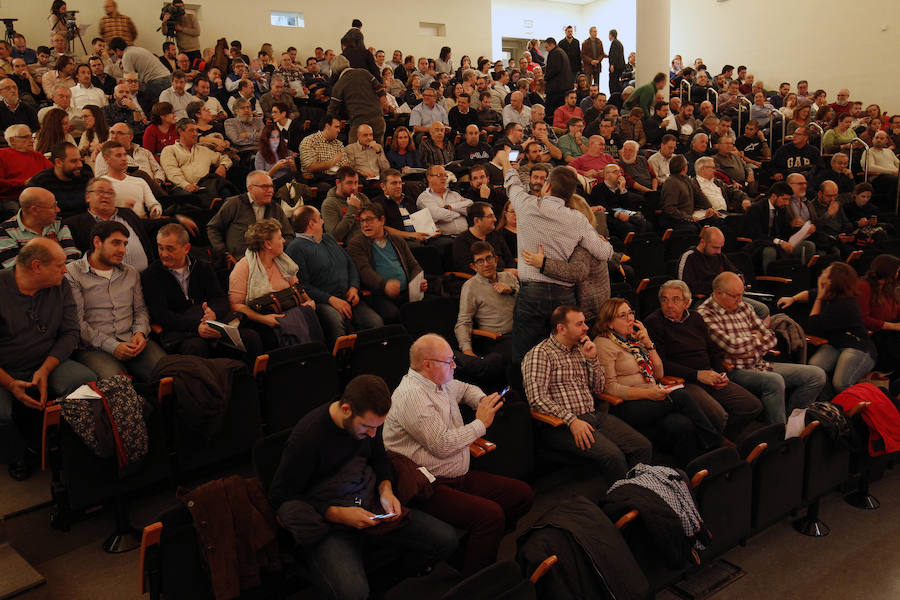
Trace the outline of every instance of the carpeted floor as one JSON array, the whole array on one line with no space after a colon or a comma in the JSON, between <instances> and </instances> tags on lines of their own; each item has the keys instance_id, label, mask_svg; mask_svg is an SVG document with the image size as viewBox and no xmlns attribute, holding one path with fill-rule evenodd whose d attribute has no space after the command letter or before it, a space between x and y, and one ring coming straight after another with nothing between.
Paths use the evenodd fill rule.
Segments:
<instances>
[{"instance_id":1,"label":"carpeted floor","mask_svg":"<svg viewBox=\"0 0 900 600\"><path fill-rule=\"evenodd\" d=\"M831 534L824 538L809 538L795 533L788 518L749 540L747 546L733 549L723 557L744 569L745 575L713 596L714 600L856 600L888 600L900 597L900 570L895 566L900 559L900 472L889 471L883 480L872 485L872 492L883 505L876 511L862 511L845 504L839 494L832 494L822 504L821 517L831 528ZM104 553L99 545L114 526L112 513L101 511L74 525L68 533L57 532L49 527L49 506L9 518L6 525L11 543L49 582L19 597L25 600L129 600L139 599L138 550L117 556ZM577 484L548 477L540 482L536 507L520 522L519 531L523 530L555 503L577 492L593 498L601 493L602 481L582 473ZM5 514L23 509L28 502L39 503L48 499L46 481L35 480L23 485L4 479L0 481L0 498ZM139 528L151 521L174 501L174 494L170 491L146 494L131 504L132 523ZM506 538L501 548L501 558L512 558L515 553L515 534ZM657 600L673 600L678 597L669 592L657 594ZM240 465L227 471L246 473L248 465ZM314 598L316 594L304 593L302 598Z\"/></svg>"}]
</instances>

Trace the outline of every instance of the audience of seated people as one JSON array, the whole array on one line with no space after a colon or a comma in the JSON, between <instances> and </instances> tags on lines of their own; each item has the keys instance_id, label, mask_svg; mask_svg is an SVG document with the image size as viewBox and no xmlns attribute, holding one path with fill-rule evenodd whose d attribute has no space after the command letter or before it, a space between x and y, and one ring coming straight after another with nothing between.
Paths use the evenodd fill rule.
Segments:
<instances>
[{"instance_id":1,"label":"audience of seated people","mask_svg":"<svg viewBox=\"0 0 900 600\"><path fill-rule=\"evenodd\" d=\"M263 351L313 341L333 342L344 335L401 321L401 306L430 286L413 250L437 250L447 266L470 277L458 288L438 285L437 293L460 294L454 345L431 333L413 343L409 371L395 391L371 375L353 379L337 401L313 410L294 427L269 495L287 530L301 543L318 485L358 456L374 471L376 495L359 506L322 503L324 521L348 525L347 536L332 533L303 549L311 570L342 594L366 595L368 586L355 530L385 527L398 516L374 522L373 513L408 514L382 538L408 553L405 565L412 574L450 555L458 542L449 524L466 531L461 566L466 575L494 562L501 539L531 507L534 495L527 484L470 469L468 445L489 430L504 400L453 377L476 374L518 379L534 412L563 420L564 426L540 429L546 444L573 461L593 464L610 484L660 449L682 466L701 452L734 442L754 419L783 424L793 409L830 399L877 368L893 380L900 355L895 213L900 123L873 104L864 112L844 89L833 106L804 82L769 93L747 73L740 81L685 69L691 92L684 95L673 78L670 103L660 95L667 76L607 97L594 86L575 89L578 68L597 73L579 60L561 87L549 56L542 70L532 48L523 66L493 72L453 66L448 52L435 62L395 52L393 64L350 39L339 53L318 49L302 69L289 51L267 69L236 52L209 61L180 34L160 58L135 44L134 24L94 40L92 57L69 57L62 34L54 35L53 47L13 54L0 85L0 200L0 294L4 294L0 372L0 456L15 479L25 479L34 467L11 409L17 401L33 411L82 383L122 372L146 382L165 353L237 358L250 364ZM622 246L634 233L667 238L669 228L695 234L658 291L660 309L639 316L626 299L611 297L610 278L634 288L641 282L619 268ZM806 265L815 257L831 260L812 289L766 304L743 295L754 275L734 266L750 264L758 276L785 262ZM803 364L771 359L777 340L768 315L805 302L804 330L827 340ZM404 457L435 475L435 495L407 510L393 494L388 453ZM879 255L861 278L847 261L860 248ZM244 349L235 348L210 321L235 324ZM438 235L417 231L411 215L425 208ZM665 374L685 378L685 389L667 392L658 386ZM268 299L290 287L295 301L280 311ZM464 424L459 403L474 409L476 419ZM748 262L732 261L725 249L736 248ZM717 105L707 101L707 88L720 92ZM603 393L624 401L606 408ZM475 329L500 335L486 342Z\"/></svg>"}]
</instances>

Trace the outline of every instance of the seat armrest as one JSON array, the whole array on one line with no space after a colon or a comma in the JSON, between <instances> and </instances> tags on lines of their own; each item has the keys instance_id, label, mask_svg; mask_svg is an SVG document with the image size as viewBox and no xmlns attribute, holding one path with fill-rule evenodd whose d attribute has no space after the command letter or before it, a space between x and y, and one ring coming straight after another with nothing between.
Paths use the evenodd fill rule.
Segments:
<instances>
[{"instance_id":1,"label":"seat armrest","mask_svg":"<svg viewBox=\"0 0 900 600\"><path fill-rule=\"evenodd\" d=\"M664 385L669 385L684 384L685 382L684 378L673 376L664 376L658 381Z\"/></svg>"},{"instance_id":2,"label":"seat armrest","mask_svg":"<svg viewBox=\"0 0 900 600\"><path fill-rule=\"evenodd\" d=\"M531 410L531 418L537 421L545 423L555 428L561 426L565 425L565 422L561 419L557 417L540 413L534 410Z\"/></svg>"},{"instance_id":3,"label":"seat armrest","mask_svg":"<svg viewBox=\"0 0 900 600\"><path fill-rule=\"evenodd\" d=\"M158 554L151 549L159 545L163 528L162 522L156 522L144 527L142 535L140 557L139 561L140 583L139 588L142 595L148 593L147 582L149 576L147 563L150 558L147 554Z\"/></svg>"},{"instance_id":4,"label":"seat armrest","mask_svg":"<svg viewBox=\"0 0 900 600\"><path fill-rule=\"evenodd\" d=\"M846 412L846 417L851 418L864 411L872 402L860 402L852 407Z\"/></svg>"},{"instance_id":5,"label":"seat armrest","mask_svg":"<svg viewBox=\"0 0 900 600\"><path fill-rule=\"evenodd\" d=\"M625 400L617 396L607 393L601 393L597 395L597 399L605 401L611 406L616 406L620 404Z\"/></svg>"},{"instance_id":6,"label":"seat armrest","mask_svg":"<svg viewBox=\"0 0 900 600\"><path fill-rule=\"evenodd\" d=\"M828 343L827 339L812 335L806 333L806 341L810 344L816 346L820 346L824 345Z\"/></svg>"},{"instance_id":7,"label":"seat armrest","mask_svg":"<svg viewBox=\"0 0 900 600\"><path fill-rule=\"evenodd\" d=\"M759 444L750 452L746 458L746 463L751 464L768 448L768 444L764 442Z\"/></svg>"},{"instance_id":8,"label":"seat armrest","mask_svg":"<svg viewBox=\"0 0 900 600\"><path fill-rule=\"evenodd\" d=\"M159 403L162 404L165 398L173 394L173 389L174 381L173 377L163 377L159 382L158 392L157 397Z\"/></svg>"},{"instance_id":9,"label":"seat armrest","mask_svg":"<svg viewBox=\"0 0 900 600\"><path fill-rule=\"evenodd\" d=\"M820 426L820 422L817 420L806 425L802 431L799 436L802 439L804 439L814 432L814 430Z\"/></svg>"},{"instance_id":10,"label":"seat armrest","mask_svg":"<svg viewBox=\"0 0 900 600\"><path fill-rule=\"evenodd\" d=\"M254 364L253 371L253 376L255 379L259 377L259 375L266 372L268 363L270 357L269 354L262 354L257 357Z\"/></svg>"},{"instance_id":11,"label":"seat armrest","mask_svg":"<svg viewBox=\"0 0 900 600\"><path fill-rule=\"evenodd\" d=\"M690 481L690 488L693 489L697 488L708 475L709 473L708 469L703 469L694 474Z\"/></svg>"},{"instance_id":12,"label":"seat armrest","mask_svg":"<svg viewBox=\"0 0 900 600\"><path fill-rule=\"evenodd\" d=\"M48 404L43 411L42 434L41 463L41 470L46 471L49 460L49 452L50 434L49 432L51 427L58 427L61 419L61 406L54 404Z\"/></svg>"},{"instance_id":13,"label":"seat armrest","mask_svg":"<svg viewBox=\"0 0 900 600\"><path fill-rule=\"evenodd\" d=\"M349 335L341 336L336 339L333 349L333 356L337 357L341 351L350 350L354 348L357 338L357 334L351 334Z\"/></svg>"},{"instance_id":14,"label":"seat armrest","mask_svg":"<svg viewBox=\"0 0 900 600\"><path fill-rule=\"evenodd\" d=\"M152 332L157 335L162 334L163 330L162 326L154 323L150 325L151 331Z\"/></svg>"},{"instance_id":15,"label":"seat armrest","mask_svg":"<svg viewBox=\"0 0 900 600\"><path fill-rule=\"evenodd\" d=\"M473 443L488 453L493 451L497 449L497 445L483 438L479 437Z\"/></svg>"},{"instance_id":16,"label":"seat armrest","mask_svg":"<svg viewBox=\"0 0 900 600\"><path fill-rule=\"evenodd\" d=\"M479 329L473 329L472 334L476 336L483 337L488 339L495 340L500 338L502 334L495 332L487 330Z\"/></svg>"},{"instance_id":17,"label":"seat armrest","mask_svg":"<svg viewBox=\"0 0 900 600\"><path fill-rule=\"evenodd\" d=\"M624 528L628 524L639 516L639 510L631 510L620 518L615 522L615 527L620 530Z\"/></svg>"},{"instance_id":18,"label":"seat armrest","mask_svg":"<svg viewBox=\"0 0 900 600\"><path fill-rule=\"evenodd\" d=\"M558 561L558 557L555 555L551 555L542 562L535 570L530 577L529 580L532 584L536 584L539 579L549 571Z\"/></svg>"},{"instance_id":19,"label":"seat armrest","mask_svg":"<svg viewBox=\"0 0 900 600\"><path fill-rule=\"evenodd\" d=\"M469 446L470 457L476 458L480 457L488 453L482 448L473 442Z\"/></svg>"},{"instance_id":20,"label":"seat armrest","mask_svg":"<svg viewBox=\"0 0 900 600\"><path fill-rule=\"evenodd\" d=\"M449 271L444 273L444 276L449 277L454 277L466 280L471 279L474 275L469 273L454 271Z\"/></svg>"}]
</instances>

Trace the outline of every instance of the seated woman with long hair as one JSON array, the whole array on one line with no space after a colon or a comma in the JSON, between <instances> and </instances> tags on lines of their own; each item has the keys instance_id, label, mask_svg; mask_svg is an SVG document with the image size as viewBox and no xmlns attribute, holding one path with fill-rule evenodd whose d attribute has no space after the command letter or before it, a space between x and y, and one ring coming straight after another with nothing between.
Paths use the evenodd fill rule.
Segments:
<instances>
[{"instance_id":1,"label":"seated woman with long hair","mask_svg":"<svg viewBox=\"0 0 900 600\"><path fill-rule=\"evenodd\" d=\"M859 279L855 288L855 296L859 304L864 323L868 330L873 332L872 337L878 353L876 368L885 373L894 373L892 380L900 378L897 372L900 365L900 294L897 289L900 282L900 258L889 254L881 254L874 259L864 277Z\"/></svg>"},{"instance_id":2,"label":"seated woman with long hair","mask_svg":"<svg viewBox=\"0 0 900 600\"><path fill-rule=\"evenodd\" d=\"M109 140L109 128L106 121L104 113L101 108L95 105L86 105L82 111L82 118L85 129L79 141L78 147L83 159L89 166L93 167L97 154L100 152L102 144Z\"/></svg>"},{"instance_id":3,"label":"seated woman with long hair","mask_svg":"<svg viewBox=\"0 0 900 600\"><path fill-rule=\"evenodd\" d=\"M819 398L827 401L847 388L855 384L875 366L876 348L867 330L855 293L858 278L853 268L844 262L835 262L824 269L818 279L816 288L787 297L779 298L778 307L786 308L797 302L808 303L811 307L805 330L809 334L827 339L827 343L820 346L807 362L822 368L828 377Z\"/></svg>"},{"instance_id":4,"label":"seated woman with long hair","mask_svg":"<svg viewBox=\"0 0 900 600\"><path fill-rule=\"evenodd\" d=\"M178 135L176 127L176 118L172 104L167 102L158 102L151 108L151 123L145 130L143 135L142 146L158 157L164 147L174 144L178 139Z\"/></svg>"},{"instance_id":5,"label":"seated woman with long hair","mask_svg":"<svg viewBox=\"0 0 900 600\"><path fill-rule=\"evenodd\" d=\"M323 340L323 333L315 312L315 304L298 283L298 265L284 252L284 240L279 223L273 219L262 219L248 227L244 237L247 247L244 257L237 262L229 277L229 299L232 309L245 315L249 321L248 325L258 330L265 350L274 348ZM261 313L251 308L255 301L273 292L279 292L293 286L297 291L302 304L277 313Z\"/></svg>"},{"instance_id":6,"label":"seated woman with long hair","mask_svg":"<svg viewBox=\"0 0 900 600\"><path fill-rule=\"evenodd\" d=\"M658 383L664 375L663 363L643 324L635 319L635 314L626 299L613 297L602 304L593 330L598 358L606 377L604 391L621 398L624 402L610 408L610 413L621 419L651 439L654 445L673 455L679 465L683 466L701 453L721 445L724 439L684 388L667 393Z\"/></svg>"},{"instance_id":7,"label":"seated woman with long hair","mask_svg":"<svg viewBox=\"0 0 900 600\"><path fill-rule=\"evenodd\" d=\"M71 134L73 128L70 124L66 111L60 108L53 108L45 115L40 129L38 130L35 145L35 150L48 155L54 145L61 142L68 142L75 145L75 141Z\"/></svg>"},{"instance_id":8,"label":"seated woman with long hair","mask_svg":"<svg viewBox=\"0 0 900 600\"><path fill-rule=\"evenodd\" d=\"M390 94L396 98L402 98L406 91L406 86L400 81L394 78L393 71L390 67L385 67L382 71L382 83L385 90Z\"/></svg>"},{"instance_id":9,"label":"seated woman with long hair","mask_svg":"<svg viewBox=\"0 0 900 600\"><path fill-rule=\"evenodd\" d=\"M422 89L420 76L414 73L415 74L410 75L405 85L406 89L406 92L403 96L403 100L409 107L411 109L422 102Z\"/></svg>"},{"instance_id":10,"label":"seated woman with long hair","mask_svg":"<svg viewBox=\"0 0 900 600\"><path fill-rule=\"evenodd\" d=\"M517 259L518 255L517 247L517 227L516 214L511 201L507 201L503 208L503 212L496 226L496 230L501 232L513 256Z\"/></svg>"},{"instance_id":11,"label":"seated woman with long hair","mask_svg":"<svg viewBox=\"0 0 900 600\"><path fill-rule=\"evenodd\" d=\"M410 130L406 126L401 126L396 128L393 134L390 146L386 152L386 156L392 168L405 172L410 168L423 168L415 146Z\"/></svg>"},{"instance_id":12,"label":"seated woman with long hair","mask_svg":"<svg viewBox=\"0 0 900 600\"><path fill-rule=\"evenodd\" d=\"M260 137L258 151L255 156L255 169L267 172L272 179L276 190L293 179L296 171L293 153L287 147L286 140L282 137L281 130L273 123L269 123L264 128Z\"/></svg>"}]
</instances>

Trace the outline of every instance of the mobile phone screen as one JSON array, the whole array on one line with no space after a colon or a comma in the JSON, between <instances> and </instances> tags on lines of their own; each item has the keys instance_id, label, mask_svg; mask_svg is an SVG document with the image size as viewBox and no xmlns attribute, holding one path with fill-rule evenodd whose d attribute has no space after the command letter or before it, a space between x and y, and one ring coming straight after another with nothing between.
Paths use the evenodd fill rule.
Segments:
<instances>
[{"instance_id":1,"label":"mobile phone screen","mask_svg":"<svg viewBox=\"0 0 900 600\"><path fill-rule=\"evenodd\" d=\"M510 386L506 386L499 394L499 395L501 398L505 396L508 392L510 390Z\"/></svg>"},{"instance_id":2,"label":"mobile phone screen","mask_svg":"<svg viewBox=\"0 0 900 600\"><path fill-rule=\"evenodd\" d=\"M518 160L520 152L516 150L513 150L509 152L509 161L511 162L515 162Z\"/></svg>"},{"instance_id":3,"label":"mobile phone screen","mask_svg":"<svg viewBox=\"0 0 900 600\"><path fill-rule=\"evenodd\" d=\"M388 518L395 516L395 513L391 512L392 513L388 513L375 515L371 518L374 520L380 520Z\"/></svg>"}]
</instances>

